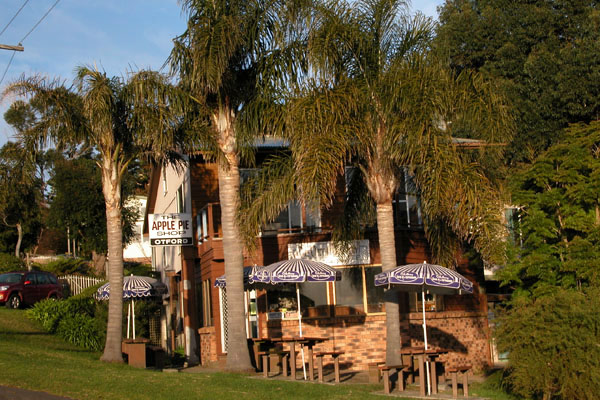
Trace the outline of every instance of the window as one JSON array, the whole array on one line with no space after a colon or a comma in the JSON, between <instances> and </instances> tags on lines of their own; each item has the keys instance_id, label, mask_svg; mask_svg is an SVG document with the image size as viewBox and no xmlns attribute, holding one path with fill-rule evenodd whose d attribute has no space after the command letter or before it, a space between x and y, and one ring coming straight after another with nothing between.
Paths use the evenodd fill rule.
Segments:
<instances>
[{"instance_id":1,"label":"window","mask_svg":"<svg viewBox=\"0 0 600 400\"><path fill-rule=\"evenodd\" d=\"M426 293L425 296L425 310L429 312L438 311L443 311L443 296L434 294ZM423 307L422 302L422 292L409 292L409 304L410 312L422 312Z\"/></svg>"},{"instance_id":2,"label":"window","mask_svg":"<svg viewBox=\"0 0 600 400\"><path fill-rule=\"evenodd\" d=\"M198 310L199 314L199 320L202 327L206 327L213 326L213 320L212 313L211 300L210 287L211 289L210 278L201 282L196 288L197 302L200 306Z\"/></svg>"},{"instance_id":3,"label":"window","mask_svg":"<svg viewBox=\"0 0 600 400\"><path fill-rule=\"evenodd\" d=\"M408 227L422 227L422 221L420 203L416 186L412 178L406 169L404 169L404 173L400 178L398 189L393 201L394 211L394 220L395 226Z\"/></svg>"},{"instance_id":4,"label":"window","mask_svg":"<svg viewBox=\"0 0 600 400\"><path fill-rule=\"evenodd\" d=\"M359 267L342 268L342 279L335 282L335 309L336 315L346 315L359 314L370 313L384 312L384 288L374 286L374 276L382 271L381 267L377 267L359 266Z\"/></svg>"},{"instance_id":5,"label":"window","mask_svg":"<svg viewBox=\"0 0 600 400\"><path fill-rule=\"evenodd\" d=\"M176 193L177 199L177 212L180 213L184 213L186 212L185 193L184 188L184 184L180 185Z\"/></svg>"},{"instance_id":6,"label":"window","mask_svg":"<svg viewBox=\"0 0 600 400\"><path fill-rule=\"evenodd\" d=\"M262 231L263 233L292 232L297 232L303 230L304 228L317 229L321 226L320 210L318 206L312 205L303 206L298 200L293 200L288 203L288 205L278 216L273 222L265 225ZM302 217L304 213L305 218Z\"/></svg>"},{"instance_id":7,"label":"window","mask_svg":"<svg viewBox=\"0 0 600 400\"><path fill-rule=\"evenodd\" d=\"M209 237L208 224L208 209L204 207L196 217L197 235L198 242L201 243Z\"/></svg>"},{"instance_id":8,"label":"window","mask_svg":"<svg viewBox=\"0 0 600 400\"><path fill-rule=\"evenodd\" d=\"M162 170L162 180L163 192L163 196L167 196L166 195L168 191L167 184L166 169L163 165Z\"/></svg>"},{"instance_id":9,"label":"window","mask_svg":"<svg viewBox=\"0 0 600 400\"><path fill-rule=\"evenodd\" d=\"M267 310L269 314L269 319L279 319L284 318L293 319L297 318L297 312L298 308L297 301L297 295L295 285L280 285L275 289L271 289L267 290ZM327 283L313 282L299 283L300 303L303 317L329 316L329 307L327 303Z\"/></svg>"}]
</instances>

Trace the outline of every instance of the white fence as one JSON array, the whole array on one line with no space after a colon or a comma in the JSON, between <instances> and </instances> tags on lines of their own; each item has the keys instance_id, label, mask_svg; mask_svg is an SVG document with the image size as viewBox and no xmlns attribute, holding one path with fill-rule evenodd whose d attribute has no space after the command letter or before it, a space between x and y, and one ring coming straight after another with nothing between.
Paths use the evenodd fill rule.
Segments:
<instances>
[{"instance_id":1,"label":"white fence","mask_svg":"<svg viewBox=\"0 0 600 400\"><path fill-rule=\"evenodd\" d=\"M79 294L84 290L89 287L93 286L104 281L104 280L97 278L75 275L66 275L58 277L61 280L67 281L69 285L70 289L70 294L71 296Z\"/></svg>"}]
</instances>

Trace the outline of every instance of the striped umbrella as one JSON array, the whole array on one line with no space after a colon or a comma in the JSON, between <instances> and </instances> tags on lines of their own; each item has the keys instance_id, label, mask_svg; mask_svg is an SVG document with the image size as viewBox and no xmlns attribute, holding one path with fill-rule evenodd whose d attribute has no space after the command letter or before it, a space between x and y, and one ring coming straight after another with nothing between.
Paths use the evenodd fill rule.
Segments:
<instances>
[{"instance_id":1,"label":"striped umbrella","mask_svg":"<svg viewBox=\"0 0 600 400\"><path fill-rule=\"evenodd\" d=\"M249 267L244 267L243 273L244 285L252 284L253 283L250 278L251 274L253 273L255 268L259 268L255 266L251 267L247 266ZM214 287L225 288L226 286L226 277L225 275L221 275L215 279L214 286Z\"/></svg>"},{"instance_id":2,"label":"striped umbrella","mask_svg":"<svg viewBox=\"0 0 600 400\"><path fill-rule=\"evenodd\" d=\"M301 304L300 299L299 283L310 282L329 282L341 279L341 272L326 264L314 261L302 259L291 259L277 262L261 268L256 268L250 276L250 281L261 283L279 284L282 283L295 283L296 287L297 303L298 308L297 313L299 325L299 332L301 338L303 336L302 329ZM306 375L303 349L302 351L302 361L304 376L306 380Z\"/></svg>"},{"instance_id":3,"label":"striped umbrella","mask_svg":"<svg viewBox=\"0 0 600 400\"><path fill-rule=\"evenodd\" d=\"M129 276L125 276L123 280L123 289L122 294L124 299L131 300L131 302L128 307L127 337L129 338L130 330L130 321L132 321L132 333L133 339L135 339L135 307L134 300L148 298L158 296L167 293L167 288L165 284L158 280L150 277L142 276L134 276L133 274ZM99 300L107 300L110 296L110 283L106 283L99 288L96 293L96 298Z\"/></svg>"},{"instance_id":4,"label":"striped umbrella","mask_svg":"<svg viewBox=\"0 0 600 400\"><path fill-rule=\"evenodd\" d=\"M427 333L425 311L425 292L440 294L460 294L473 292L473 284L467 279L456 271L438 265L430 264L424 261L422 264L412 264L400 266L394 269L383 272L375 276L375 286L388 286L388 289L392 285L400 290L417 292L420 291L422 295L422 306L423 326L425 350L428 349ZM427 368L427 375L428 389L430 393L430 383L429 368Z\"/></svg>"}]
</instances>

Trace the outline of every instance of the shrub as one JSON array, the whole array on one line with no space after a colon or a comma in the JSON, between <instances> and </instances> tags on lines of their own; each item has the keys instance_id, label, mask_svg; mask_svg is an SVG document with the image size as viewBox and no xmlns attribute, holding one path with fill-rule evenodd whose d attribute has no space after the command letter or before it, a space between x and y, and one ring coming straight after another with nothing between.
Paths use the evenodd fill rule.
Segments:
<instances>
[{"instance_id":1,"label":"shrub","mask_svg":"<svg viewBox=\"0 0 600 400\"><path fill-rule=\"evenodd\" d=\"M4 253L0 253L0 273L21 270L24 268L24 264L22 260L12 254Z\"/></svg>"},{"instance_id":2,"label":"shrub","mask_svg":"<svg viewBox=\"0 0 600 400\"><path fill-rule=\"evenodd\" d=\"M498 319L496 334L499 352L509 352L509 366L506 379L512 391L526 398L563 399L595 399L600 382L600 315L600 289L588 289L586 293L573 290L557 289L553 294L536 299L518 298L513 300L508 311Z\"/></svg>"},{"instance_id":3,"label":"shrub","mask_svg":"<svg viewBox=\"0 0 600 400\"><path fill-rule=\"evenodd\" d=\"M40 323L47 332L54 333L58 324L58 323L65 313L66 309L66 301L60 301L48 299L35 303L27 312L28 317Z\"/></svg>"},{"instance_id":4,"label":"shrub","mask_svg":"<svg viewBox=\"0 0 600 400\"><path fill-rule=\"evenodd\" d=\"M47 264L39 265L38 268L45 271L53 273L58 276L63 275L79 274L77 275L93 275L94 271L90 266L88 261L82 259L72 258L61 258L51 262Z\"/></svg>"},{"instance_id":5,"label":"shrub","mask_svg":"<svg viewBox=\"0 0 600 400\"><path fill-rule=\"evenodd\" d=\"M60 320L56 332L59 336L68 342L84 348L96 351L101 350L104 339L104 332L99 329L94 318L84 314L69 314Z\"/></svg>"}]
</instances>

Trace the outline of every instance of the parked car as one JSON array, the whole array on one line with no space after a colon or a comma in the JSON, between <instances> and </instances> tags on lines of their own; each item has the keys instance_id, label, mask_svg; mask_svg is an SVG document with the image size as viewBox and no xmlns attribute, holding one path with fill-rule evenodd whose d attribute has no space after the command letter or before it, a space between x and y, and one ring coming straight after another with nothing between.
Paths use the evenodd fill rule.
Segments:
<instances>
[{"instance_id":1,"label":"parked car","mask_svg":"<svg viewBox=\"0 0 600 400\"><path fill-rule=\"evenodd\" d=\"M6 307L16 309L26 305L31 305L38 301L49 298L57 299L62 298L62 287L59 283L57 277L52 273L41 271L18 271L0 274L0 305L4 303Z\"/></svg>"}]
</instances>

